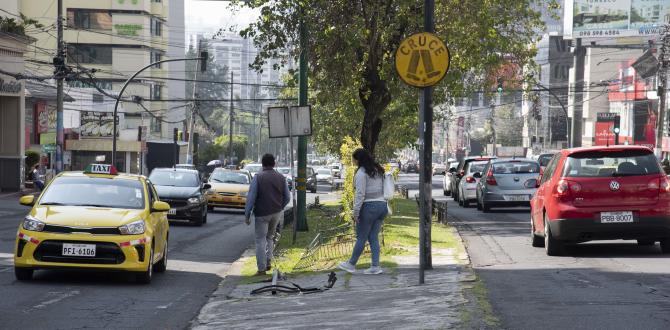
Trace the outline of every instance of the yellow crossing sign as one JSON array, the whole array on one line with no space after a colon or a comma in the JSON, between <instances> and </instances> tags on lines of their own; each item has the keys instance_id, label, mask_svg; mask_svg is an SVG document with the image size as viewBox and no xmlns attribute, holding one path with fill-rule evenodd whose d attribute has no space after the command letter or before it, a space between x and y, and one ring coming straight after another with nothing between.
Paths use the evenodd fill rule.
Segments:
<instances>
[{"instance_id":1,"label":"yellow crossing sign","mask_svg":"<svg viewBox=\"0 0 670 330\"><path fill-rule=\"evenodd\" d=\"M403 40L396 51L395 62L396 70L403 81L408 84L417 87L426 87L435 85L443 78L448 70L450 57L448 48L436 35L426 32L415 34Z\"/></svg>"}]
</instances>

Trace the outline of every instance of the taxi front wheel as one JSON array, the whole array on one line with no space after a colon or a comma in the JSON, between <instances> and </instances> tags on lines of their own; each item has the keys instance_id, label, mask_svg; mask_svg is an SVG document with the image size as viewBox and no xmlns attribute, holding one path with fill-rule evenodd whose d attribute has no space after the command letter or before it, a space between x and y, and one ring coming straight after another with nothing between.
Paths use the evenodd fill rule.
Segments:
<instances>
[{"instance_id":1,"label":"taxi front wheel","mask_svg":"<svg viewBox=\"0 0 670 330\"><path fill-rule=\"evenodd\" d=\"M28 281L32 280L33 277L34 269L28 268L21 268L15 267L14 270L16 279L20 281Z\"/></svg>"},{"instance_id":2,"label":"taxi front wheel","mask_svg":"<svg viewBox=\"0 0 670 330\"><path fill-rule=\"evenodd\" d=\"M150 253L148 265L148 269L146 271L140 272L136 274L136 282L142 284L148 284L151 282L153 274L153 267L154 249L153 245L152 245Z\"/></svg>"}]
</instances>

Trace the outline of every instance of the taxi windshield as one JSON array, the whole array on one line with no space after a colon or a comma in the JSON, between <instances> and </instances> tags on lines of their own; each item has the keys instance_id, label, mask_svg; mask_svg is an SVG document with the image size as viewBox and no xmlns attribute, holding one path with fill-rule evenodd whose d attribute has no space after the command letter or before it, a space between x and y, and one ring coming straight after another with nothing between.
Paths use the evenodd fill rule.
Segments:
<instances>
[{"instance_id":1,"label":"taxi windshield","mask_svg":"<svg viewBox=\"0 0 670 330\"><path fill-rule=\"evenodd\" d=\"M142 183L136 180L128 180L90 177L57 177L47 188L40 199L39 204L45 205L85 206L130 209L144 209L144 191Z\"/></svg>"},{"instance_id":2,"label":"taxi windshield","mask_svg":"<svg viewBox=\"0 0 670 330\"><path fill-rule=\"evenodd\" d=\"M192 172L186 172L170 170L161 170L159 171L153 171L149 178L154 185L164 186L185 187L195 187L199 186L199 182L198 175Z\"/></svg>"},{"instance_id":3,"label":"taxi windshield","mask_svg":"<svg viewBox=\"0 0 670 330\"><path fill-rule=\"evenodd\" d=\"M210 180L221 183L244 184L249 184L249 179L247 175L243 173L235 172L214 171L211 176Z\"/></svg>"}]
</instances>

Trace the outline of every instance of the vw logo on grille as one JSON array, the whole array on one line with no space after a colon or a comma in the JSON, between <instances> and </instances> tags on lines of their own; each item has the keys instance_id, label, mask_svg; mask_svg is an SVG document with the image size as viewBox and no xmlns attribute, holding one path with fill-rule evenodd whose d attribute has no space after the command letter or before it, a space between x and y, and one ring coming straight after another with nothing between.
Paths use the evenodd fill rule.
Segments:
<instances>
[{"instance_id":1,"label":"vw logo on grille","mask_svg":"<svg viewBox=\"0 0 670 330\"><path fill-rule=\"evenodd\" d=\"M609 186L612 191L618 191L620 188L620 184L616 181L611 181Z\"/></svg>"}]
</instances>

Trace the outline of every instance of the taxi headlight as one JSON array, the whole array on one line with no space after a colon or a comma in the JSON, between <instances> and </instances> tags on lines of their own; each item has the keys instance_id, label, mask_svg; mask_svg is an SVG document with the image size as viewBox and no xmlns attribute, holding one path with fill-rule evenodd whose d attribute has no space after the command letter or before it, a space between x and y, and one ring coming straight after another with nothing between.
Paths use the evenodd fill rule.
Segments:
<instances>
[{"instance_id":1,"label":"taxi headlight","mask_svg":"<svg viewBox=\"0 0 670 330\"><path fill-rule=\"evenodd\" d=\"M30 216L27 216L23 221L22 227L26 230L34 231L38 231L38 232L43 230L45 226L45 223L34 218Z\"/></svg>"},{"instance_id":2,"label":"taxi headlight","mask_svg":"<svg viewBox=\"0 0 670 330\"><path fill-rule=\"evenodd\" d=\"M196 204L200 203L200 198L198 197L192 197L188 199L188 203L191 204Z\"/></svg>"},{"instance_id":3,"label":"taxi headlight","mask_svg":"<svg viewBox=\"0 0 670 330\"><path fill-rule=\"evenodd\" d=\"M143 234L145 231L145 224L144 220L138 220L125 225L119 227L119 230L122 235L132 235Z\"/></svg>"},{"instance_id":4,"label":"taxi headlight","mask_svg":"<svg viewBox=\"0 0 670 330\"><path fill-rule=\"evenodd\" d=\"M246 197L248 195L248 191L243 191L238 193L240 194L239 195L242 197Z\"/></svg>"}]
</instances>

